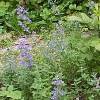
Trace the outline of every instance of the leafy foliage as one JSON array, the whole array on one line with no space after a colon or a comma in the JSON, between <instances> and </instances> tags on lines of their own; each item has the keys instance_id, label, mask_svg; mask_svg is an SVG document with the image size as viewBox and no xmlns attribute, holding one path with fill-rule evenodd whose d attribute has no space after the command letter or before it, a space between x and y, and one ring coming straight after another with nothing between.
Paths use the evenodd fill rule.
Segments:
<instances>
[{"instance_id":1,"label":"leafy foliage","mask_svg":"<svg viewBox=\"0 0 100 100\"><path fill-rule=\"evenodd\" d=\"M88 1L84 0L2 0L0 3L0 100L59 100L99 100L100 98L100 40L99 36L100 34L100 17L99 0ZM22 60L26 61L28 64L32 63L28 67L22 66L18 63ZM28 43L24 38L24 37L27 37ZM22 40L19 36L24 36ZM20 43L18 41L14 42L16 40L21 40ZM20 49L16 51L16 47ZM10 33L10 38L9 36Z\"/></svg>"}]
</instances>

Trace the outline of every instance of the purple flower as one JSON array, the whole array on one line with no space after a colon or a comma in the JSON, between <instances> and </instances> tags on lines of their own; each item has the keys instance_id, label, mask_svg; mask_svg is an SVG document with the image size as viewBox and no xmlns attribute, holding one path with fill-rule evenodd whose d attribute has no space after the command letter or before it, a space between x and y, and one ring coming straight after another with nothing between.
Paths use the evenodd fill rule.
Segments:
<instances>
[{"instance_id":1,"label":"purple flower","mask_svg":"<svg viewBox=\"0 0 100 100\"><path fill-rule=\"evenodd\" d=\"M26 9L24 7L20 6L18 6L16 10L16 11L18 15L23 14L27 14L28 13Z\"/></svg>"},{"instance_id":2,"label":"purple flower","mask_svg":"<svg viewBox=\"0 0 100 100\"><path fill-rule=\"evenodd\" d=\"M33 63L33 59L31 54L27 52L24 52L22 51L19 56L20 62L18 63L22 66L28 67L32 67Z\"/></svg>"},{"instance_id":3,"label":"purple flower","mask_svg":"<svg viewBox=\"0 0 100 100\"><path fill-rule=\"evenodd\" d=\"M25 32L32 33L30 32L28 27L25 27L24 30Z\"/></svg>"},{"instance_id":4,"label":"purple flower","mask_svg":"<svg viewBox=\"0 0 100 100\"><path fill-rule=\"evenodd\" d=\"M20 65L23 66L28 67L32 67L33 63L33 59L31 54L27 52L24 52L22 51L19 56L20 61L19 62Z\"/></svg>"},{"instance_id":5,"label":"purple flower","mask_svg":"<svg viewBox=\"0 0 100 100\"><path fill-rule=\"evenodd\" d=\"M51 93L52 95L51 100L59 100L60 97L65 95L64 91L62 89L62 85L65 83L60 79L59 78L57 75L53 80L52 84L54 85L53 91Z\"/></svg>"},{"instance_id":6,"label":"purple flower","mask_svg":"<svg viewBox=\"0 0 100 100\"><path fill-rule=\"evenodd\" d=\"M63 80L57 79L53 81L52 84L58 86L63 84L65 82L61 81Z\"/></svg>"},{"instance_id":7,"label":"purple flower","mask_svg":"<svg viewBox=\"0 0 100 100\"><path fill-rule=\"evenodd\" d=\"M20 38L17 45L16 46L17 49L20 50L20 53L18 57L20 61L19 60L19 65L27 67L32 67L33 63L33 59L31 53L30 55L29 50L33 49L32 48L25 37L21 37L23 38Z\"/></svg>"},{"instance_id":8,"label":"purple flower","mask_svg":"<svg viewBox=\"0 0 100 100\"><path fill-rule=\"evenodd\" d=\"M31 55L27 52L21 52L19 56L20 60L22 58L28 58L31 62L32 60L32 55Z\"/></svg>"},{"instance_id":9,"label":"purple flower","mask_svg":"<svg viewBox=\"0 0 100 100\"><path fill-rule=\"evenodd\" d=\"M32 49L31 45L30 45L25 37L21 37L23 38L20 38L17 45L16 46L17 49L24 50L24 51L31 50Z\"/></svg>"},{"instance_id":10,"label":"purple flower","mask_svg":"<svg viewBox=\"0 0 100 100\"><path fill-rule=\"evenodd\" d=\"M22 27L22 29L26 32L31 33L29 29L29 27L28 27L23 23L20 21L19 20L18 25Z\"/></svg>"},{"instance_id":11,"label":"purple flower","mask_svg":"<svg viewBox=\"0 0 100 100\"><path fill-rule=\"evenodd\" d=\"M31 23L32 22L28 16L26 15L28 14L27 10L23 7L19 6L16 10L16 12L18 16L21 20L23 20L27 21Z\"/></svg>"},{"instance_id":12,"label":"purple flower","mask_svg":"<svg viewBox=\"0 0 100 100\"><path fill-rule=\"evenodd\" d=\"M52 84L58 86L64 84L64 80L63 82L57 75L53 80Z\"/></svg>"},{"instance_id":13,"label":"purple flower","mask_svg":"<svg viewBox=\"0 0 100 100\"><path fill-rule=\"evenodd\" d=\"M29 23L33 23L32 22L28 16L27 15L28 12L27 11L24 7L20 6L18 6L18 9L17 7L16 12L19 18L23 21L28 21ZM30 28L26 26L23 22L19 21L18 24L25 32L31 33L29 29Z\"/></svg>"},{"instance_id":14,"label":"purple flower","mask_svg":"<svg viewBox=\"0 0 100 100\"><path fill-rule=\"evenodd\" d=\"M60 34L64 34L64 29L60 21L57 23L56 24L56 30L57 28L56 33Z\"/></svg>"},{"instance_id":15,"label":"purple flower","mask_svg":"<svg viewBox=\"0 0 100 100\"><path fill-rule=\"evenodd\" d=\"M19 65L23 66L24 67L32 67L32 63L30 62L23 61L19 61Z\"/></svg>"},{"instance_id":16,"label":"purple flower","mask_svg":"<svg viewBox=\"0 0 100 100\"><path fill-rule=\"evenodd\" d=\"M28 68L28 64L24 61L19 61L19 64L23 66L27 66Z\"/></svg>"},{"instance_id":17,"label":"purple flower","mask_svg":"<svg viewBox=\"0 0 100 100\"><path fill-rule=\"evenodd\" d=\"M32 22L29 18L28 16L21 14L17 16L22 20L27 21L30 23Z\"/></svg>"},{"instance_id":18,"label":"purple flower","mask_svg":"<svg viewBox=\"0 0 100 100\"><path fill-rule=\"evenodd\" d=\"M51 93L52 95L51 100L58 100L58 94L59 96L58 89L54 87L53 91Z\"/></svg>"},{"instance_id":19,"label":"purple flower","mask_svg":"<svg viewBox=\"0 0 100 100\"><path fill-rule=\"evenodd\" d=\"M23 23L20 21L18 21L18 24L19 26L23 26Z\"/></svg>"}]
</instances>

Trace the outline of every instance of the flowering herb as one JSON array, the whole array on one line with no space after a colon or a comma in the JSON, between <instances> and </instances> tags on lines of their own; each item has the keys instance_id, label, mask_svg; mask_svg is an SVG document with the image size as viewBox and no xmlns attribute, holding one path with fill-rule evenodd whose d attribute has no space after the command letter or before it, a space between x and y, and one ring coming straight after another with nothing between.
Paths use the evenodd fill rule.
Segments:
<instances>
[{"instance_id":1,"label":"flowering herb","mask_svg":"<svg viewBox=\"0 0 100 100\"><path fill-rule=\"evenodd\" d=\"M60 20L57 24L56 22L56 30L58 34L64 34L64 29L62 25L62 22Z\"/></svg>"},{"instance_id":2,"label":"flowering herb","mask_svg":"<svg viewBox=\"0 0 100 100\"><path fill-rule=\"evenodd\" d=\"M19 62L20 65L28 67L31 67L33 62L32 59L33 61L32 56L29 52L29 50L33 49L32 48L31 45L30 45L25 37L23 37L19 39L18 44L16 44L16 49L20 50L20 52L19 56L18 56L20 61Z\"/></svg>"},{"instance_id":3,"label":"flowering herb","mask_svg":"<svg viewBox=\"0 0 100 100\"><path fill-rule=\"evenodd\" d=\"M18 40L18 44L16 46L17 49L24 50L25 51L33 49L32 48L28 42L28 40L24 37L23 37Z\"/></svg>"},{"instance_id":4,"label":"flowering herb","mask_svg":"<svg viewBox=\"0 0 100 100\"><path fill-rule=\"evenodd\" d=\"M18 16L18 18L22 19L20 20L23 20L18 22L18 24L23 30L24 31L30 33L31 33L29 29L29 27L27 27L22 21L27 21L27 22L31 23L32 22L28 16L27 17L28 11L29 10L27 10L23 7L22 6L18 6L18 9L17 7L16 12Z\"/></svg>"},{"instance_id":5,"label":"flowering herb","mask_svg":"<svg viewBox=\"0 0 100 100\"><path fill-rule=\"evenodd\" d=\"M60 97L65 95L64 91L62 89L62 85L64 84L64 80L63 82L57 75L53 80L52 84L54 85L53 91L51 93L52 95L51 100L60 100Z\"/></svg>"},{"instance_id":6,"label":"flowering herb","mask_svg":"<svg viewBox=\"0 0 100 100\"><path fill-rule=\"evenodd\" d=\"M57 75L56 77L53 81L52 84L58 86L64 84L64 82L60 79L59 78Z\"/></svg>"},{"instance_id":7,"label":"flowering herb","mask_svg":"<svg viewBox=\"0 0 100 100\"><path fill-rule=\"evenodd\" d=\"M24 31L30 33L31 33L29 29L30 28L26 26L23 22L19 21L18 24L23 30Z\"/></svg>"},{"instance_id":8,"label":"flowering herb","mask_svg":"<svg viewBox=\"0 0 100 100\"><path fill-rule=\"evenodd\" d=\"M59 22L55 24L56 29L55 30L52 34L52 38L50 42L49 41L48 46L50 49L54 49L53 50L62 52L66 47L67 46L65 40L64 28L63 27L61 23L61 21L59 21Z\"/></svg>"}]
</instances>

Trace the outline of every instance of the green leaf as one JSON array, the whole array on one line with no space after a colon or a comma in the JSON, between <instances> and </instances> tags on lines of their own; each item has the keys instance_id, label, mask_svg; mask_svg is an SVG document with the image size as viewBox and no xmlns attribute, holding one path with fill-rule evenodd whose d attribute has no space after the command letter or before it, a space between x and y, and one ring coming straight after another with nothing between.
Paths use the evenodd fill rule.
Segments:
<instances>
[{"instance_id":1,"label":"green leaf","mask_svg":"<svg viewBox=\"0 0 100 100\"><path fill-rule=\"evenodd\" d=\"M7 10L8 10L9 6L9 2L7 2L1 1L0 4L0 16L4 16L5 15Z\"/></svg>"},{"instance_id":2,"label":"green leaf","mask_svg":"<svg viewBox=\"0 0 100 100\"><path fill-rule=\"evenodd\" d=\"M7 90L9 91L13 91L14 88L13 85L10 85Z\"/></svg>"},{"instance_id":3,"label":"green leaf","mask_svg":"<svg viewBox=\"0 0 100 100\"><path fill-rule=\"evenodd\" d=\"M71 4L70 6L69 4L69 9L76 9L76 4Z\"/></svg>"},{"instance_id":4,"label":"green leaf","mask_svg":"<svg viewBox=\"0 0 100 100\"><path fill-rule=\"evenodd\" d=\"M91 41L91 42L90 46L95 48L96 50L100 51L100 39L98 39Z\"/></svg>"},{"instance_id":5,"label":"green leaf","mask_svg":"<svg viewBox=\"0 0 100 100\"><path fill-rule=\"evenodd\" d=\"M92 21L92 19L88 17L85 13L79 13L79 15L76 15L75 17L75 15L67 17L68 21L78 21L82 23L91 23Z\"/></svg>"},{"instance_id":6,"label":"green leaf","mask_svg":"<svg viewBox=\"0 0 100 100\"><path fill-rule=\"evenodd\" d=\"M37 89L38 90L42 89L41 84L37 84L36 83L32 84L31 88Z\"/></svg>"},{"instance_id":7,"label":"green leaf","mask_svg":"<svg viewBox=\"0 0 100 100\"><path fill-rule=\"evenodd\" d=\"M45 8L44 8L40 15L42 18L46 20L49 16L51 13L49 9Z\"/></svg>"},{"instance_id":8,"label":"green leaf","mask_svg":"<svg viewBox=\"0 0 100 100\"><path fill-rule=\"evenodd\" d=\"M92 22L92 19L88 17L85 13L80 13L80 17L81 17L83 23L88 23Z\"/></svg>"},{"instance_id":9,"label":"green leaf","mask_svg":"<svg viewBox=\"0 0 100 100\"><path fill-rule=\"evenodd\" d=\"M96 50L100 51L100 43L96 45L95 48Z\"/></svg>"},{"instance_id":10,"label":"green leaf","mask_svg":"<svg viewBox=\"0 0 100 100\"><path fill-rule=\"evenodd\" d=\"M99 17L100 15L100 11L99 4L95 4L95 6L94 11L95 15Z\"/></svg>"},{"instance_id":11,"label":"green leaf","mask_svg":"<svg viewBox=\"0 0 100 100\"><path fill-rule=\"evenodd\" d=\"M79 10L82 10L82 6L79 6L75 9Z\"/></svg>"},{"instance_id":12,"label":"green leaf","mask_svg":"<svg viewBox=\"0 0 100 100\"><path fill-rule=\"evenodd\" d=\"M5 91L0 91L0 97L2 97L6 96L6 95Z\"/></svg>"},{"instance_id":13,"label":"green leaf","mask_svg":"<svg viewBox=\"0 0 100 100\"><path fill-rule=\"evenodd\" d=\"M66 18L68 19L66 20L71 21L77 21L81 22L83 20L79 17L75 16L70 16Z\"/></svg>"},{"instance_id":14,"label":"green leaf","mask_svg":"<svg viewBox=\"0 0 100 100\"><path fill-rule=\"evenodd\" d=\"M21 99L21 91L10 91L12 92L7 91L7 97L9 97L13 99Z\"/></svg>"}]
</instances>

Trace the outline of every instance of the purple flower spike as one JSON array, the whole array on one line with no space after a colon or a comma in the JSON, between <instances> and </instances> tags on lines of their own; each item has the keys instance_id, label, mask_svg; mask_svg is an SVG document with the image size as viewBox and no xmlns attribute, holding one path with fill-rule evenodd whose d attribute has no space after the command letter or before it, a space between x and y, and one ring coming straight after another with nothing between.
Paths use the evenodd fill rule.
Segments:
<instances>
[{"instance_id":1,"label":"purple flower spike","mask_svg":"<svg viewBox=\"0 0 100 100\"><path fill-rule=\"evenodd\" d=\"M23 24L20 20L18 23L18 25L26 32L31 33L31 31L29 30L29 26L28 28L25 24L24 26L24 22Z\"/></svg>"},{"instance_id":2,"label":"purple flower spike","mask_svg":"<svg viewBox=\"0 0 100 100\"><path fill-rule=\"evenodd\" d=\"M51 83L54 85L58 86L64 83L62 80L58 79L59 80L55 80Z\"/></svg>"},{"instance_id":3,"label":"purple flower spike","mask_svg":"<svg viewBox=\"0 0 100 100\"><path fill-rule=\"evenodd\" d=\"M62 89L62 85L65 83L60 79L59 78L57 75L53 80L52 84L54 85L53 91L51 93L52 95L51 100L61 100L59 99L60 97L65 95L64 91Z\"/></svg>"},{"instance_id":4,"label":"purple flower spike","mask_svg":"<svg viewBox=\"0 0 100 100\"><path fill-rule=\"evenodd\" d=\"M23 66L28 66L28 64L24 61L20 61L19 64Z\"/></svg>"},{"instance_id":5,"label":"purple flower spike","mask_svg":"<svg viewBox=\"0 0 100 100\"><path fill-rule=\"evenodd\" d=\"M52 84L58 86L64 84L64 80L63 82L57 75L53 80Z\"/></svg>"},{"instance_id":6,"label":"purple flower spike","mask_svg":"<svg viewBox=\"0 0 100 100\"><path fill-rule=\"evenodd\" d=\"M28 13L26 9L24 7L20 6L18 6L16 10L16 11L18 15L23 14L27 14Z\"/></svg>"},{"instance_id":7,"label":"purple flower spike","mask_svg":"<svg viewBox=\"0 0 100 100\"><path fill-rule=\"evenodd\" d=\"M23 38L20 38L17 45L16 46L17 49L20 50L20 53L18 57L20 61L19 60L19 65L27 67L32 67L33 63L33 59L31 53L30 55L29 50L33 49L32 48L25 37L21 37Z\"/></svg>"},{"instance_id":8,"label":"purple flower spike","mask_svg":"<svg viewBox=\"0 0 100 100\"><path fill-rule=\"evenodd\" d=\"M52 95L51 100L58 100L58 94L59 96L58 89L54 87L53 91L51 93Z\"/></svg>"},{"instance_id":9,"label":"purple flower spike","mask_svg":"<svg viewBox=\"0 0 100 100\"><path fill-rule=\"evenodd\" d=\"M23 21L28 21L26 22L32 23L32 22L28 16L26 15L28 14L27 10L23 7L22 6L18 6L17 10L16 8L16 12L18 16L18 18L19 18ZM32 32L28 29L30 28L26 26L23 22L19 21L18 24L23 30L24 31L30 33Z\"/></svg>"},{"instance_id":10,"label":"purple flower spike","mask_svg":"<svg viewBox=\"0 0 100 100\"><path fill-rule=\"evenodd\" d=\"M32 50L32 48L30 44L28 43L27 39L23 37L24 38L20 38L17 45L16 44L16 48L21 50L22 48L24 51L31 50Z\"/></svg>"},{"instance_id":11,"label":"purple flower spike","mask_svg":"<svg viewBox=\"0 0 100 100\"><path fill-rule=\"evenodd\" d=\"M32 67L32 64L29 62L24 61L20 61L19 64L20 65L24 67L30 67L28 68Z\"/></svg>"}]
</instances>

